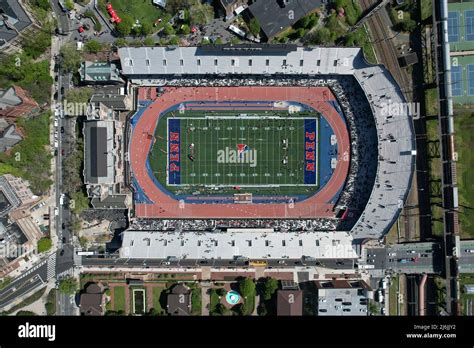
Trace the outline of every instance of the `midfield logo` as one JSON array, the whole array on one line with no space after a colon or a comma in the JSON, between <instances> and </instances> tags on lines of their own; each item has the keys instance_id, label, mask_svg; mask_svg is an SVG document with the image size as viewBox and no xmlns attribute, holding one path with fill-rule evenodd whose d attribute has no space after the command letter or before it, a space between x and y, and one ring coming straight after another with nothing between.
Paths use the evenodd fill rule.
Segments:
<instances>
[{"instance_id":1,"label":"midfield logo","mask_svg":"<svg viewBox=\"0 0 474 348\"><path fill-rule=\"evenodd\" d=\"M250 149L249 145L243 144L237 144L237 150L227 147L223 149L217 151L217 162L221 164L249 164L251 168L257 166L257 149Z\"/></svg>"}]
</instances>

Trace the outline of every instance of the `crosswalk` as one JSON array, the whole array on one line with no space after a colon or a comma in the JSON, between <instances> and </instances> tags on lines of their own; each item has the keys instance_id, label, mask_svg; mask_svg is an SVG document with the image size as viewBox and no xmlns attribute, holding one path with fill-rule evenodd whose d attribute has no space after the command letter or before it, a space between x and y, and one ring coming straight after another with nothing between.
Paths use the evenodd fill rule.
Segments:
<instances>
[{"instance_id":1,"label":"crosswalk","mask_svg":"<svg viewBox=\"0 0 474 348\"><path fill-rule=\"evenodd\" d=\"M54 277L55 277L56 269L56 257L54 256L48 258L47 273L47 280L49 280Z\"/></svg>"}]
</instances>

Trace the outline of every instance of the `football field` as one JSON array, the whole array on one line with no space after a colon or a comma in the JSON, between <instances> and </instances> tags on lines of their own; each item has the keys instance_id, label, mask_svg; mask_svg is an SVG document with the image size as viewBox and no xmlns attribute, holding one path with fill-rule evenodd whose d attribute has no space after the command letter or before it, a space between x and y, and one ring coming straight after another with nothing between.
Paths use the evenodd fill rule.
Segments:
<instances>
[{"instance_id":1,"label":"football field","mask_svg":"<svg viewBox=\"0 0 474 348\"><path fill-rule=\"evenodd\" d=\"M254 114L256 111L244 114L196 112L169 116L160 119L155 136L156 140L150 156L150 163L156 177L165 180L165 185L177 189L207 187L231 188L236 186L253 188L304 187L318 185L318 115L314 113L302 116L285 114L279 115Z\"/></svg>"}]
</instances>

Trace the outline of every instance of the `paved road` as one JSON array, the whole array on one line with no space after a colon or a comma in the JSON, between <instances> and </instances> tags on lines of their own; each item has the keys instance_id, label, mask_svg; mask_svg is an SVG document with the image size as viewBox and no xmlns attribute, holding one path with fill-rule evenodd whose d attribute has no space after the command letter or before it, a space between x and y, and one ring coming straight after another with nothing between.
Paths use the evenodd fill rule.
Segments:
<instances>
[{"instance_id":1,"label":"paved road","mask_svg":"<svg viewBox=\"0 0 474 348\"><path fill-rule=\"evenodd\" d=\"M100 258L96 256L84 256L81 260L82 266L89 267L105 267L112 268L135 267L153 268L194 267L200 267L204 266L213 267L235 268L248 267L248 262L237 260L226 260L222 259L216 260L208 260L186 259L177 261L173 261L162 259L125 259L111 256ZM331 269L350 270L354 268L354 260L345 260L331 259L325 260L303 261L299 259L284 260L266 260L268 264L267 268L285 268L299 266L317 266Z\"/></svg>"},{"instance_id":2,"label":"paved road","mask_svg":"<svg viewBox=\"0 0 474 348\"><path fill-rule=\"evenodd\" d=\"M422 273L439 274L443 271L443 258L441 246L437 243L410 243L406 244L399 244L384 248L367 248L367 259L366 264L373 265L375 269L388 270L399 273L416 274Z\"/></svg>"},{"instance_id":3,"label":"paved road","mask_svg":"<svg viewBox=\"0 0 474 348\"><path fill-rule=\"evenodd\" d=\"M460 246L460 255L458 261L458 268L460 273L474 273L474 241L461 241Z\"/></svg>"},{"instance_id":4,"label":"paved road","mask_svg":"<svg viewBox=\"0 0 474 348\"><path fill-rule=\"evenodd\" d=\"M10 304L14 301L28 296L33 291L40 288L47 283L47 281L55 276L55 266L56 256L54 252L52 254L29 269L16 278L7 286L0 291L0 309Z\"/></svg>"}]
</instances>

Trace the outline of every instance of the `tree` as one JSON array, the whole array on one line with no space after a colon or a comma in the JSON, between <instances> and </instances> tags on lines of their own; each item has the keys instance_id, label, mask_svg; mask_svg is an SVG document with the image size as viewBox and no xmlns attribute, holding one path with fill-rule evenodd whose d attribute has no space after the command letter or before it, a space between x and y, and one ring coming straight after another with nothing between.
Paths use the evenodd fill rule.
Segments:
<instances>
[{"instance_id":1,"label":"tree","mask_svg":"<svg viewBox=\"0 0 474 348\"><path fill-rule=\"evenodd\" d=\"M123 47L128 45L127 40L123 38L119 38L116 40L115 41L114 45L117 47Z\"/></svg>"},{"instance_id":2,"label":"tree","mask_svg":"<svg viewBox=\"0 0 474 348\"><path fill-rule=\"evenodd\" d=\"M180 31L183 35L187 35L190 34L190 29L189 25L185 24L184 24L180 26Z\"/></svg>"},{"instance_id":3,"label":"tree","mask_svg":"<svg viewBox=\"0 0 474 348\"><path fill-rule=\"evenodd\" d=\"M168 24L166 24L163 30L164 34L168 36L176 34L175 33L175 31L173 27L169 22Z\"/></svg>"},{"instance_id":4,"label":"tree","mask_svg":"<svg viewBox=\"0 0 474 348\"><path fill-rule=\"evenodd\" d=\"M208 4L203 4L197 0L189 9L189 15L190 19L189 20L191 25L204 25L210 23L214 17L214 10L212 6Z\"/></svg>"},{"instance_id":5,"label":"tree","mask_svg":"<svg viewBox=\"0 0 474 348\"><path fill-rule=\"evenodd\" d=\"M95 40L89 40L84 46L85 50L90 53L97 53L102 50L102 44L99 42Z\"/></svg>"},{"instance_id":6,"label":"tree","mask_svg":"<svg viewBox=\"0 0 474 348\"><path fill-rule=\"evenodd\" d=\"M243 297L254 296L255 294L255 285L254 281L250 278L245 278L239 282L239 288L240 292Z\"/></svg>"},{"instance_id":7,"label":"tree","mask_svg":"<svg viewBox=\"0 0 474 348\"><path fill-rule=\"evenodd\" d=\"M77 88L71 89L68 90L64 99L68 102L71 103L84 104L88 103L94 91L94 89L90 87L85 87L81 88ZM77 116L82 116L82 112L80 115L78 114ZM85 111L87 110L82 110Z\"/></svg>"},{"instance_id":8,"label":"tree","mask_svg":"<svg viewBox=\"0 0 474 348\"><path fill-rule=\"evenodd\" d=\"M36 0L34 4L44 10L50 10L50 2L47 0Z\"/></svg>"},{"instance_id":9,"label":"tree","mask_svg":"<svg viewBox=\"0 0 474 348\"><path fill-rule=\"evenodd\" d=\"M145 46L154 46L155 44L155 40L151 37L146 37L143 42Z\"/></svg>"},{"instance_id":10,"label":"tree","mask_svg":"<svg viewBox=\"0 0 474 348\"><path fill-rule=\"evenodd\" d=\"M59 290L61 293L68 294L70 295L75 294L77 287L77 283L76 279L71 277L68 277L60 281L59 286Z\"/></svg>"},{"instance_id":11,"label":"tree","mask_svg":"<svg viewBox=\"0 0 474 348\"><path fill-rule=\"evenodd\" d=\"M116 29L121 36L129 36L132 31L133 24L133 20L131 17L127 16L123 16L122 19L122 21L120 23L116 24Z\"/></svg>"},{"instance_id":12,"label":"tree","mask_svg":"<svg viewBox=\"0 0 474 348\"><path fill-rule=\"evenodd\" d=\"M270 300L272 296L278 288L278 280L274 278L268 277L264 280L263 287L263 297L266 301Z\"/></svg>"},{"instance_id":13,"label":"tree","mask_svg":"<svg viewBox=\"0 0 474 348\"><path fill-rule=\"evenodd\" d=\"M412 32L416 27L417 26L416 21L415 21L411 19L406 19L401 22L400 22L398 26L401 31L408 32Z\"/></svg>"},{"instance_id":14,"label":"tree","mask_svg":"<svg viewBox=\"0 0 474 348\"><path fill-rule=\"evenodd\" d=\"M38 252L41 253L48 251L52 246L52 242L50 238L44 237L40 239L37 244Z\"/></svg>"},{"instance_id":15,"label":"tree","mask_svg":"<svg viewBox=\"0 0 474 348\"><path fill-rule=\"evenodd\" d=\"M318 45L322 45L330 43L332 41L331 34L330 30L326 28L318 28L313 34L311 40L310 38L310 43Z\"/></svg>"},{"instance_id":16,"label":"tree","mask_svg":"<svg viewBox=\"0 0 474 348\"><path fill-rule=\"evenodd\" d=\"M61 70L64 72L76 72L79 68L82 60L82 56L80 52L79 53L71 42L70 44L66 44L62 46L60 51L61 61Z\"/></svg>"},{"instance_id":17,"label":"tree","mask_svg":"<svg viewBox=\"0 0 474 348\"><path fill-rule=\"evenodd\" d=\"M257 308L257 312L259 316L266 316L268 313L267 309L264 303L261 303L259 307Z\"/></svg>"},{"instance_id":18,"label":"tree","mask_svg":"<svg viewBox=\"0 0 474 348\"><path fill-rule=\"evenodd\" d=\"M74 2L71 0L66 0L65 3L65 7L69 10L73 10L74 8Z\"/></svg>"},{"instance_id":19,"label":"tree","mask_svg":"<svg viewBox=\"0 0 474 348\"><path fill-rule=\"evenodd\" d=\"M143 22L140 29L141 29L141 34L144 36L150 35L153 31L153 29L152 25L148 22Z\"/></svg>"},{"instance_id":20,"label":"tree","mask_svg":"<svg viewBox=\"0 0 474 348\"><path fill-rule=\"evenodd\" d=\"M260 25L258 21L254 16L249 22L249 29L252 35L256 37L259 36L261 29Z\"/></svg>"}]
</instances>

